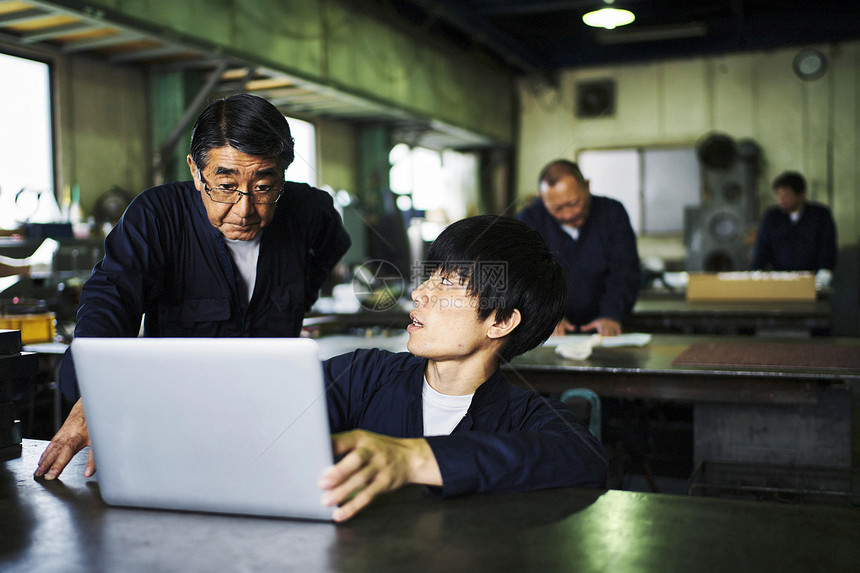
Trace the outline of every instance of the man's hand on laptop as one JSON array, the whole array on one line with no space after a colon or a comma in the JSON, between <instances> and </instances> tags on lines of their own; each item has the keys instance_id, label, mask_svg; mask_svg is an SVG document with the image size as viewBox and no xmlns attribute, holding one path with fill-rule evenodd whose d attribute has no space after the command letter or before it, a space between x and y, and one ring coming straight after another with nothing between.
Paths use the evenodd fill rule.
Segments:
<instances>
[{"instance_id":1,"label":"man's hand on laptop","mask_svg":"<svg viewBox=\"0 0 860 573\"><path fill-rule=\"evenodd\" d=\"M83 448L90 445L90 441L82 403L80 398L72 408L69 415L63 425L53 438L41 457L33 477L43 477L48 480L57 478L75 454ZM84 477L91 477L95 472L95 464L92 450L90 450L84 473Z\"/></svg>"},{"instance_id":2,"label":"man's hand on laptop","mask_svg":"<svg viewBox=\"0 0 860 573\"><path fill-rule=\"evenodd\" d=\"M326 470L320 478L319 487L325 492L322 498L323 505L338 506L333 513L333 520L340 522L348 520L371 501L378 494L395 490L408 483L415 483L442 486L441 472L429 444L422 438L396 438L359 430L332 435L333 449L336 457L343 456L337 463Z\"/></svg>"}]
</instances>

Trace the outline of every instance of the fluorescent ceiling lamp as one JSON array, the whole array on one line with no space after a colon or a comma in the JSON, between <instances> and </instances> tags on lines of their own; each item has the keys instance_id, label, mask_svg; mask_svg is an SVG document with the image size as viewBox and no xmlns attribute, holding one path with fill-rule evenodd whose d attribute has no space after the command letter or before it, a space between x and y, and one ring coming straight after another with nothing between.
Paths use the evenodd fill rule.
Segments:
<instances>
[{"instance_id":1,"label":"fluorescent ceiling lamp","mask_svg":"<svg viewBox=\"0 0 860 573\"><path fill-rule=\"evenodd\" d=\"M608 29L612 29L632 23L635 18L634 14L630 11L622 9L610 8L604 8L598 10L586 13L583 17L583 22L590 26Z\"/></svg>"},{"instance_id":2,"label":"fluorescent ceiling lamp","mask_svg":"<svg viewBox=\"0 0 860 573\"><path fill-rule=\"evenodd\" d=\"M663 26L650 26L621 30L617 32L613 31L597 32L595 38L598 43L605 45L616 45L630 43L700 37L707 36L708 27L703 23L691 23L686 24Z\"/></svg>"}]
</instances>

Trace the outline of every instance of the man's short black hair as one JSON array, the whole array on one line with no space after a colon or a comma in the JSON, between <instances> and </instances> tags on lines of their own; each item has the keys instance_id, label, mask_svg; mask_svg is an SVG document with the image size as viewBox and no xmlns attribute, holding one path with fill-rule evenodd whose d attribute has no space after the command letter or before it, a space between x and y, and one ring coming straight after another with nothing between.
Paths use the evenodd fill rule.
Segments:
<instances>
[{"instance_id":1,"label":"man's short black hair","mask_svg":"<svg viewBox=\"0 0 860 573\"><path fill-rule=\"evenodd\" d=\"M281 167L285 170L294 161L294 142L286 119L273 104L262 98L248 94L237 94L211 103L200 115L192 130L190 153L197 168L203 170L208 163L208 152L212 149L228 145L245 154L259 157L280 159Z\"/></svg>"},{"instance_id":2,"label":"man's short black hair","mask_svg":"<svg viewBox=\"0 0 860 573\"><path fill-rule=\"evenodd\" d=\"M521 323L508 335L500 356L507 361L541 344L548 338L563 315L566 290L566 280L562 268L539 234L524 223L508 217L484 215L463 219L448 226L431 245L424 268L428 273L440 271L444 274L459 274L469 293L477 298L477 319L482 321L495 314L495 320L502 321L508 319L516 308L521 314Z\"/></svg>"},{"instance_id":3,"label":"man's short black hair","mask_svg":"<svg viewBox=\"0 0 860 573\"><path fill-rule=\"evenodd\" d=\"M806 182L804 177L800 173L793 171L786 171L775 178L772 185L773 191L780 187L786 187L791 189L798 195L804 194L806 190Z\"/></svg>"},{"instance_id":4,"label":"man's short black hair","mask_svg":"<svg viewBox=\"0 0 860 573\"><path fill-rule=\"evenodd\" d=\"M586 181L577 163L564 159L557 159L546 165L541 171L538 178L539 185L545 182L550 186L554 186L563 176L570 175L574 177L580 185L585 185Z\"/></svg>"}]
</instances>

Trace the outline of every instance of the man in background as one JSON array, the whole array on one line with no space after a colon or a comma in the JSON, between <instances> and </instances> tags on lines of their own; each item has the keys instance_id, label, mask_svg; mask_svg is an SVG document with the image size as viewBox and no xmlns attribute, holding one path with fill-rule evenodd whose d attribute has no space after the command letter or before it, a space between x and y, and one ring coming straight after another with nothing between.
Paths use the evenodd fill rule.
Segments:
<instances>
[{"instance_id":1,"label":"man in background","mask_svg":"<svg viewBox=\"0 0 860 573\"><path fill-rule=\"evenodd\" d=\"M567 283L567 293L564 317L556 327L554 334L559 335L577 331L595 332L603 336L614 336L622 333L622 323L629 316L637 297L640 281L640 265L635 235L624 206L615 199L591 195L589 185L576 163L566 160L556 160L544 167L539 176L540 197L520 212L516 217L539 232L550 248L558 257L565 271Z\"/></svg>"},{"instance_id":2,"label":"man in background","mask_svg":"<svg viewBox=\"0 0 860 573\"><path fill-rule=\"evenodd\" d=\"M806 181L800 173L788 171L778 176L772 184L777 204L766 210L760 224L754 249L753 269L757 270L831 272L835 266L837 246L835 225L829 209L824 205L806 201Z\"/></svg>"}]
</instances>

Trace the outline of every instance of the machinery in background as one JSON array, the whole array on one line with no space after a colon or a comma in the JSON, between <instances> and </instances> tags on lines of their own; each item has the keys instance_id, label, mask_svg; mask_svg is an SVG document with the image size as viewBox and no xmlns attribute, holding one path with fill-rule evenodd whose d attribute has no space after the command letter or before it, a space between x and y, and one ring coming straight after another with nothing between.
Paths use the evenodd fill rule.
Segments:
<instances>
[{"instance_id":1,"label":"machinery in background","mask_svg":"<svg viewBox=\"0 0 860 573\"><path fill-rule=\"evenodd\" d=\"M14 330L0 330L0 460L20 456L22 444L22 423L16 414L16 404L26 403L31 393L31 379L38 374L39 367L37 355L31 352L22 352L21 332Z\"/></svg>"},{"instance_id":2,"label":"machinery in background","mask_svg":"<svg viewBox=\"0 0 860 573\"><path fill-rule=\"evenodd\" d=\"M101 235L106 235L112 227L116 225L133 198L131 194L118 187L114 187L100 195L93 207L93 217L95 224L101 231Z\"/></svg>"},{"instance_id":3,"label":"machinery in background","mask_svg":"<svg viewBox=\"0 0 860 573\"><path fill-rule=\"evenodd\" d=\"M684 241L687 253L685 264L686 271L700 271L713 272L747 270L750 258L750 245L746 238L756 225L758 214L758 180L762 157L761 147L752 140L736 141L724 134L716 133L707 136L697 146L697 156L699 161L702 181L702 205L684 208Z\"/></svg>"}]
</instances>

